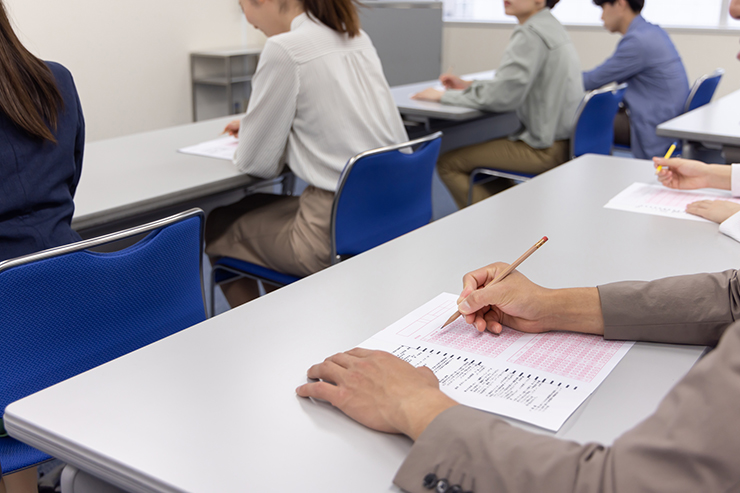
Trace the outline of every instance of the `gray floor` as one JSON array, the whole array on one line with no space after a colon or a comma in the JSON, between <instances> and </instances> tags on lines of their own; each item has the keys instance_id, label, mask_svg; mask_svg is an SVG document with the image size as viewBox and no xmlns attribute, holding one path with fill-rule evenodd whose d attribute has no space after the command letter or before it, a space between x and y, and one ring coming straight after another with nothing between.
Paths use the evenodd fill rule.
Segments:
<instances>
[{"instance_id":1,"label":"gray floor","mask_svg":"<svg viewBox=\"0 0 740 493\"><path fill-rule=\"evenodd\" d=\"M439 219L457 211L457 207L449 193L439 178L435 169L432 185L433 214L432 221ZM209 260L204 256L203 267L204 265L204 281L206 289L206 294L208 306L211 307L210 292L211 269ZM215 291L215 300L216 314L222 313L228 310L229 306L220 289L217 287ZM298 178L295 189L295 194L300 194L307 184Z\"/></svg>"}]
</instances>

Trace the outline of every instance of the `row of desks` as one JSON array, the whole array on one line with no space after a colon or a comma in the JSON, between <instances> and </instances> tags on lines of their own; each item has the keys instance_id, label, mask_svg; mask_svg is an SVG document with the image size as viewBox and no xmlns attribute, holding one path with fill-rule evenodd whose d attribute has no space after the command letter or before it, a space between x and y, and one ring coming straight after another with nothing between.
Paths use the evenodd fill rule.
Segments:
<instances>
[{"instance_id":1,"label":"row of desks","mask_svg":"<svg viewBox=\"0 0 740 493\"><path fill-rule=\"evenodd\" d=\"M443 291L459 292L463 273L497 260L511 261L543 234L551 240L520 269L534 281L548 287L589 286L626 279L644 279L736 268L740 246L717 231L717 225L604 209L603 204L634 181L654 182L652 165L646 161L587 155L448 217L152 345L10 405L4 417L10 434L113 484L132 492L286 491L368 492L397 491L390 481L412 445L408 438L370 431L328 405L296 397L293 390L304 381L307 368L334 353L351 348ZM702 347L637 343L595 393L575 412L555 436L580 442L597 441L608 444L654 411L661 399L701 356Z\"/></svg>"}]
</instances>

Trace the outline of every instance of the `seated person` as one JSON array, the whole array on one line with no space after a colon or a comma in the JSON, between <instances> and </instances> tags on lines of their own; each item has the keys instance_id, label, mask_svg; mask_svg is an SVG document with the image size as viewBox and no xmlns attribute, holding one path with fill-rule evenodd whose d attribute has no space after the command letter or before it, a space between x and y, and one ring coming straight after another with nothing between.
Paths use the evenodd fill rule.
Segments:
<instances>
[{"instance_id":1,"label":"seated person","mask_svg":"<svg viewBox=\"0 0 740 493\"><path fill-rule=\"evenodd\" d=\"M330 227L333 198L341 172L351 157L366 150L408 141L408 137L384 76L380 61L370 39L360 28L354 0L241 0L241 5L248 21L268 36L252 81L252 92L247 111L240 121L231 122L226 130L240 138L234 161L239 171L262 178L278 177L287 162L293 172L310 185L300 197L255 194L231 206L214 210L209 216L206 228L206 252L213 258L228 256L259 264L278 271L298 276L309 275L330 265ZM257 284L248 278L221 286L230 304L236 306L258 296Z\"/></svg>"},{"instance_id":2,"label":"seated person","mask_svg":"<svg viewBox=\"0 0 740 493\"><path fill-rule=\"evenodd\" d=\"M500 333L503 324L524 332L536 333L557 330L603 335L606 339L646 341L716 346L673 388L650 417L606 446L595 443L581 444L531 432L512 426L495 415L462 406L440 391L439 382L428 367L416 368L389 353L358 348L335 355L307 370L309 378L323 380L298 387L298 395L326 400L368 427L385 432L407 434L415 443L393 482L408 492L443 491L442 477L460 491L525 493L538 492L734 492L740 482L740 434L734 429L740 387L740 283L738 271L677 277L649 282L622 282L592 288L546 289L535 284L516 271L498 283L483 287L508 266L499 262L466 275L458 310L479 329Z\"/></svg>"},{"instance_id":3,"label":"seated person","mask_svg":"<svg viewBox=\"0 0 740 493\"><path fill-rule=\"evenodd\" d=\"M13 32L2 0L0 0L0 74L0 157L0 261L81 240L71 226L74 209L73 197L81 174L84 144L84 121L80 103L72 76L67 69L57 63L41 61L26 50Z\"/></svg>"},{"instance_id":4,"label":"seated person","mask_svg":"<svg viewBox=\"0 0 740 493\"><path fill-rule=\"evenodd\" d=\"M451 151L441 156L438 162L438 172L459 207L466 207L470 174L474 168L486 167L538 175L570 159L569 141L573 128L575 114L584 94L578 56L566 31L550 11L560 0L512 0L505 2L506 15L516 16L519 24L515 29L493 80L465 81L451 75L443 75L440 79L449 90L442 92L429 88L417 94L414 98L494 112L506 112L515 111L522 125L520 130L506 138L491 141ZM487 185L475 187L473 201L477 202L511 186L511 181L499 179Z\"/></svg>"},{"instance_id":5,"label":"seated person","mask_svg":"<svg viewBox=\"0 0 740 493\"><path fill-rule=\"evenodd\" d=\"M740 164L726 165L706 164L702 162L678 158L664 159L657 157L653 159L655 167L662 166L661 171L657 172L659 181L669 188L686 190L704 188L714 188L732 191L733 196L740 197ZM720 224L719 231L740 242L740 204L726 200L703 200L688 204L686 211Z\"/></svg>"},{"instance_id":6,"label":"seated person","mask_svg":"<svg viewBox=\"0 0 740 493\"><path fill-rule=\"evenodd\" d=\"M656 136L656 126L683 113L689 90L688 79L681 58L666 32L658 26L647 22L640 14L645 0L592 0L595 4L601 7L604 27L612 33L618 32L623 35L614 54L601 65L583 74L583 83L587 91L597 89L611 82L630 84L625 92L624 103L629 114L629 121L622 112L615 121L616 143L629 145L635 158L648 159L653 156L665 154L674 139ZM623 134L629 135L629 139L619 138Z\"/></svg>"}]
</instances>

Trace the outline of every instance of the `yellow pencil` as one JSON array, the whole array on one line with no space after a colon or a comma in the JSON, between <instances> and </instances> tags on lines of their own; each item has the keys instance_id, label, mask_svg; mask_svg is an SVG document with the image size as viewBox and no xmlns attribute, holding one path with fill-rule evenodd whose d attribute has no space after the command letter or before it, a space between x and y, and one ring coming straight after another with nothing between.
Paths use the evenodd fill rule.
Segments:
<instances>
[{"instance_id":1,"label":"yellow pencil","mask_svg":"<svg viewBox=\"0 0 740 493\"><path fill-rule=\"evenodd\" d=\"M672 155L676 148L676 144L674 142L670 147L665 156L664 159L669 159ZM656 174L657 174L662 170L663 166L659 165L656 170Z\"/></svg>"}]
</instances>

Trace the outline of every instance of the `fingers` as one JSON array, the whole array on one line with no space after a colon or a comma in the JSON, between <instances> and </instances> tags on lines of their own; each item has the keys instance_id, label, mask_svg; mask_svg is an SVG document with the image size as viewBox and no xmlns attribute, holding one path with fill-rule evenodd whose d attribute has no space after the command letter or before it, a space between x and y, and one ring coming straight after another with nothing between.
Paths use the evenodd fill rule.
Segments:
<instances>
[{"instance_id":1,"label":"fingers","mask_svg":"<svg viewBox=\"0 0 740 493\"><path fill-rule=\"evenodd\" d=\"M338 398L340 390L336 386L326 382L312 382L299 386L296 390L297 395L301 397L308 397L326 401L334 405Z\"/></svg>"},{"instance_id":2,"label":"fingers","mask_svg":"<svg viewBox=\"0 0 740 493\"><path fill-rule=\"evenodd\" d=\"M494 279L498 274L508 267L507 263L498 262L471 272L464 275L463 280L463 290L457 301L458 305L464 299L468 297L473 291L484 286Z\"/></svg>"},{"instance_id":3,"label":"fingers","mask_svg":"<svg viewBox=\"0 0 740 493\"><path fill-rule=\"evenodd\" d=\"M308 378L327 381L336 384L341 384L344 380L343 376L346 369L329 358L322 363L311 366L307 373Z\"/></svg>"},{"instance_id":4,"label":"fingers","mask_svg":"<svg viewBox=\"0 0 740 493\"><path fill-rule=\"evenodd\" d=\"M712 205L712 201L707 200L703 200L688 204L686 208L686 212L702 217L706 217L707 213Z\"/></svg>"}]
</instances>

